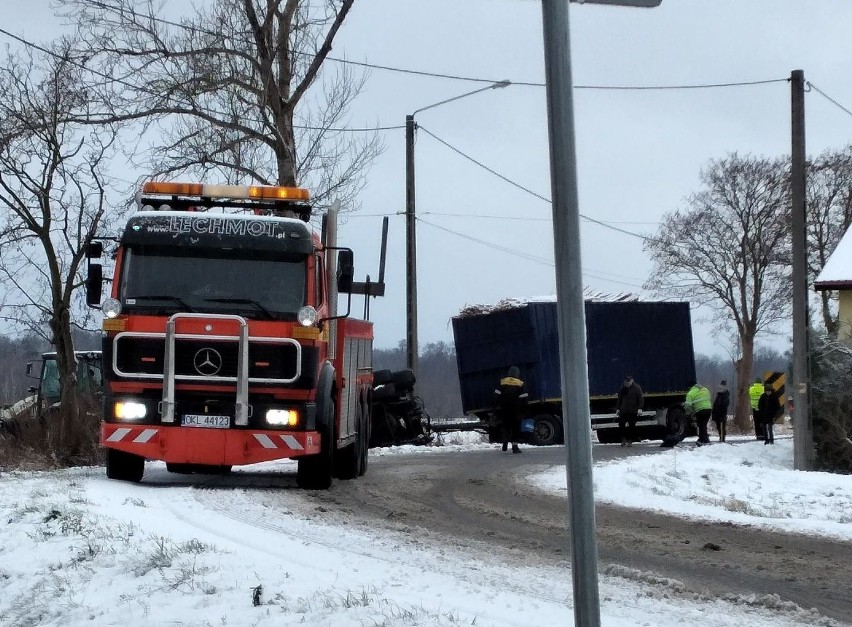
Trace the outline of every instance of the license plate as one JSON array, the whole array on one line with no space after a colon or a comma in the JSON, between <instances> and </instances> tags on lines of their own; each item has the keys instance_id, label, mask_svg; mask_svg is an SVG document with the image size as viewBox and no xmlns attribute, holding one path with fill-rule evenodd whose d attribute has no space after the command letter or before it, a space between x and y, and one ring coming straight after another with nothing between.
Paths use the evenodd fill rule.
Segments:
<instances>
[{"instance_id":1,"label":"license plate","mask_svg":"<svg viewBox=\"0 0 852 627\"><path fill-rule=\"evenodd\" d=\"M189 427L218 428L230 428L230 417L225 415L207 415L187 414L182 416L181 425Z\"/></svg>"}]
</instances>

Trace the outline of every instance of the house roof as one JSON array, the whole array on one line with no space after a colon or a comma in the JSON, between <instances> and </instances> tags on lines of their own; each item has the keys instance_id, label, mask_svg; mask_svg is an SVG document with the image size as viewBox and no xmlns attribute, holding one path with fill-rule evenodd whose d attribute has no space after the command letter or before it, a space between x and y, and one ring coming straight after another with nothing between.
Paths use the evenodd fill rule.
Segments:
<instances>
[{"instance_id":1,"label":"house roof","mask_svg":"<svg viewBox=\"0 0 852 627\"><path fill-rule=\"evenodd\" d=\"M841 239L836 248L830 256L822 270L817 277L814 283L814 287L817 291L852 288L852 228L849 228Z\"/></svg>"}]
</instances>

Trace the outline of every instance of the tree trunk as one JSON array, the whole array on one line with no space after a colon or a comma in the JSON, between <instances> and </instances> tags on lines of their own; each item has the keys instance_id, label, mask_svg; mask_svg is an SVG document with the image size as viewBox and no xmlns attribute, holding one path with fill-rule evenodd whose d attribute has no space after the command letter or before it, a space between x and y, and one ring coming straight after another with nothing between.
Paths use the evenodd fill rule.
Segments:
<instances>
[{"instance_id":1,"label":"tree trunk","mask_svg":"<svg viewBox=\"0 0 852 627\"><path fill-rule=\"evenodd\" d=\"M737 382L736 389L736 396L734 416L734 425L743 432L750 433L753 429L750 417L751 412L750 407L749 388L751 384L754 361L754 335L749 333L743 333L740 338L742 346L742 354L736 363Z\"/></svg>"},{"instance_id":2,"label":"tree trunk","mask_svg":"<svg viewBox=\"0 0 852 627\"><path fill-rule=\"evenodd\" d=\"M51 321L52 340L56 350L56 357L60 383L60 410L47 418L55 424L48 424L48 435L54 452L58 454L65 461L79 454L79 407L77 391L77 367L71 331L70 308L64 303L54 309L58 313Z\"/></svg>"}]
</instances>

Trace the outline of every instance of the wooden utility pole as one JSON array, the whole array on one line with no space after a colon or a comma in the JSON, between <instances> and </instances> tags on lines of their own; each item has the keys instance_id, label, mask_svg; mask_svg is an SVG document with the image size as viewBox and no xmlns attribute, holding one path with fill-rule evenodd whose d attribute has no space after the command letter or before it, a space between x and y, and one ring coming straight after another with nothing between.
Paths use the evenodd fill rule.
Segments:
<instances>
[{"instance_id":1,"label":"wooden utility pole","mask_svg":"<svg viewBox=\"0 0 852 627\"><path fill-rule=\"evenodd\" d=\"M416 229L415 202L415 180L414 157L415 122L413 114L406 116L406 265L406 365L416 376L418 373L418 331L417 326L418 314L417 310Z\"/></svg>"}]
</instances>

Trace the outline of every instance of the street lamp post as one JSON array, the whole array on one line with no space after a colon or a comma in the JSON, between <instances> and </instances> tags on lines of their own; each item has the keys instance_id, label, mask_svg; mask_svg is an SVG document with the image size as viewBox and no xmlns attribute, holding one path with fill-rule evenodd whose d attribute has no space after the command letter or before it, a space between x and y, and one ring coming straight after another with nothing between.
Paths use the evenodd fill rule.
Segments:
<instances>
[{"instance_id":1,"label":"street lamp post","mask_svg":"<svg viewBox=\"0 0 852 627\"><path fill-rule=\"evenodd\" d=\"M507 79L418 109L406 117L405 133L406 143L406 289L406 367L417 374L418 358L417 300L416 269L416 237L414 145L416 125L414 118L416 114L487 90L506 87L512 84Z\"/></svg>"},{"instance_id":2,"label":"street lamp post","mask_svg":"<svg viewBox=\"0 0 852 627\"><path fill-rule=\"evenodd\" d=\"M542 5L550 159L559 343L561 364L561 390L564 399L571 399L563 404L563 415L570 528L575 624L585 627L600 627L595 510L591 454L591 436L586 345L585 310L582 282L572 77L570 51L569 0L542 0ZM662 0L574 0L580 2L640 7L658 6Z\"/></svg>"}]
</instances>

